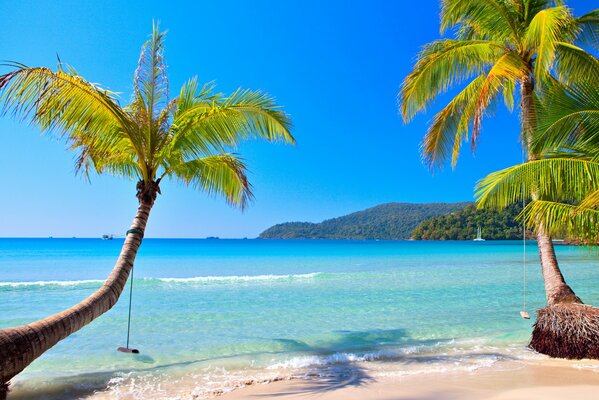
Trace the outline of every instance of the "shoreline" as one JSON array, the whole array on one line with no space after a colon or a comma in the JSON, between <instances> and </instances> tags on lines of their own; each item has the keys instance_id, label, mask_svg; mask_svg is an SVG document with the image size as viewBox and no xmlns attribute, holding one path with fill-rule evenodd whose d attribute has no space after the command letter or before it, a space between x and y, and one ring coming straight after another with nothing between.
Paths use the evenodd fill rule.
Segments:
<instances>
[{"instance_id":1,"label":"shoreline","mask_svg":"<svg viewBox=\"0 0 599 400\"><path fill-rule=\"evenodd\" d=\"M321 400L368 400L372 399L405 400L446 400L461 399L518 400L522 399L541 400L562 399L567 396L577 400L596 399L599 388L599 360L571 360L555 359L540 356L533 358L504 359L492 364L471 369L458 362L448 369L411 372L409 364L394 361L389 363L371 362L361 362L346 364L334 364L318 373L306 368L301 373L282 370L270 371L262 370L260 374L249 376L238 375L228 386L206 387L206 371L188 370L178 374L161 374L150 380L141 376L115 375L108 373L104 385L92 388L83 383L72 382L63 385L53 382L42 391L19 388L18 384L14 386L9 399L18 400L33 400L42 396L46 399L130 400L141 399L212 399L237 400L263 398L279 398L283 400L306 398L317 398Z\"/></svg>"},{"instance_id":2,"label":"shoreline","mask_svg":"<svg viewBox=\"0 0 599 400\"><path fill-rule=\"evenodd\" d=\"M435 372L403 376L385 376L364 380L349 376L344 379L330 378L281 380L265 384L256 383L242 387L217 397L223 400L235 400L265 398L289 399L314 398L321 400L367 400L371 399L406 400L448 400L455 399L476 400L480 399L499 400L545 400L570 398L578 400L587 400L596 399L599 392L599 362L592 360L571 361L567 360L548 359L544 360L515 362L511 361L499 363L493 366L469 372L465 371L435 373Z\"/></svg>"}]
</instances>

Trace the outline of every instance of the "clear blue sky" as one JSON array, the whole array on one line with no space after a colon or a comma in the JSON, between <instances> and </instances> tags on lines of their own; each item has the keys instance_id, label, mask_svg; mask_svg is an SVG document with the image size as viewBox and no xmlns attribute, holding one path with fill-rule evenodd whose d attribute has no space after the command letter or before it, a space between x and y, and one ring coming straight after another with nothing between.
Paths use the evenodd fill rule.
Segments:
<instances>
[{"instance_id":1,"label":"clear blue sky","mask_svg":"<svg viewBox=\"0 0 599 400\"><path fill-rule=\"evenodd\" d=\"M256 200L244 214L225 205L223 201L173 183L164 183L148 227L147 237L254 237L273 223L296 220L318 221L386 202L447 202L472 200L474 183L489 172L521 161L517 116L501 109L485 121L480 147L474 157L466 148L454 172L449 166L433 175L420 161L419 144L434 111L444 103L443 99L408 125L404 125L397 111L396 95L403 77L409 72L420 46L438 37L439 0L346 2L342 1L199 1L179 2L153 1L108 1L94 2L36 1L16 2L0 1L0 60L15 60L31 66L56 66L56 54L90 80L120 93L124 103L130 98L132 79L141 44L147 39L153 18L168 30L166 54L173 95L187 78L197 75L201 81L215 81L221 91L228 93L240 86L264 90L275 96L294 121L295 147L251 142L238 149L249 162ZM73 157L63 144L18 121L0 117L0 236L63 236L96 237L104 233L122 234L128 227L136 209L135 184L118 178L93 176L91 185L73 174ZM591 10L593 1L569 1L577 14Z\"/></svg>"}]
</instances>

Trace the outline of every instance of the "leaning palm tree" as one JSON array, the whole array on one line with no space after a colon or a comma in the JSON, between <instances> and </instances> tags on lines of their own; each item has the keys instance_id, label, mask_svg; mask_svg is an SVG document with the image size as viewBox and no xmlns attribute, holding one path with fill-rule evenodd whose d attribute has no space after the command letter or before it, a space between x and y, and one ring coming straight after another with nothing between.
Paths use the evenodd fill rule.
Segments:
<instances>
[{"instance_id":1,"label":"leaning palm tree","mask_svg":"<svg viewBox=\"0 0 599 400\"><path fill-rule=\"evenodd\" d=\"M566 81L584 76L597 60L577 44L584 42L598 44L599 9L577 19L561 1L539 0L441 0L441 31L452 30L456 39L443 39L427 44L420 54L413 70L405 79L398 97L401 115L407 123L419 112L425 110L432 101L455 84L471 80L434 118L423 140L422 149L424 158L431 167L438 166L451 157L452 165L456 164L463 142L470 139L474 151L481 131L482 119L487 111L502 100L511 111L514 107L516 91L520 94L521 139L529 161L539 158L532 146L535 116L534 97L552 74ZM550 236L544 227L540 225L537 236L540 260L545 280L560 283L556 285L546 285L546 295L549 304L581 302L564 280L558 265ZM534 191L527 196L538 197Z\"/></svg>"},{"instance_id":2,"label":"leaning palm tree","mask_svg":"<svg viewBox=\"0 0 599 400\"><path fill-rule=\"evenodd\" d=\"M200 190L224 196L228 203L244 208L252 196L243 161L230 151L242 140L254 137L271 141L294 142L290 129L290 120L268 95L258 91L238 90L229 96L215 93L213 85L199 86L194 78L181 87L178 97L169 101L164 59L164 36L155 25L152 36L143 46L135 76L132 102L122 108L113 94L87 81L73 70L59 65L57 72L46 68L30 68L16 64L12 71L0 77L0 103L4 111L33 122L43 131L53 131L64 135L77 155L77 167L84 175L90 172L107 173L137 180L138 211L128 231L119 257L113 270L101 288L79 304L52 316L21 326L0 330L0 384L6 389L10 380L34 360L58 342L109 310L117 301L133 267L135 258L143 237L149 215L165 178L179 180Z\"/></svg>"},{"instance_id":3,"label":"leaning palm tree","mask_svg":"<svg viewBox=\"0 0 599 400\"><path fill-rule=\"evenodd\" d=\"M479 182L477 194L478 205L484 207L502 208L521 199L534 191L539 197L525 207L520 217L531 229L543 228L551 234L560 234L583 243L599 244L599 106L598 75L589 71L588 81L565 86L555 82L551 83L537 109L537 130L534 135L533 148L544 157L492 173ZM532 336L531 347L548 355L569 358L599 358L599 309L575 304L563 304L539 310ZM560 285L559 281L545 280L547 286Z\"/></svg>"}]
</instances>

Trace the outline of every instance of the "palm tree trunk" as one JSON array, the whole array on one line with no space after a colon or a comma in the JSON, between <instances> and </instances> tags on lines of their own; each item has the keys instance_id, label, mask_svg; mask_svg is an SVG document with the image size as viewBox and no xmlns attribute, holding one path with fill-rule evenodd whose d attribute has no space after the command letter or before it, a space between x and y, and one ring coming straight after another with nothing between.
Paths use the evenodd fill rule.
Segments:
<instances>
[{"instance_id":1,"label":"palm tree trunk","mask_svg":"<svg viewBox=\"0 0 599 400\"><path fill-rule=\"evenodd\" d=\"M538 249L548 304L553 305L565 303L583 303L580 299L566 283L564 278L559 268L552 240L543 225L539 225L537 235ZM520 83L522 96L521 103L523 144L527 145L527 161L532 161L537 159L537 155L532 151L532 134L534 130L535 119L534 106L534 80L531 75L522 79ZM538 200L538 193L531 193L532 200Z\"/></svg>"},{"instance_id":2,"label":"palm tree trunk","mask_svg":"<svg viewBox=\"0 0 599 400\"><path fill-rule=\"evenodd\" d=\"M136 216L126 237L119 257L112 271L100 289L81 302L61 312L25 325L0 330L0 400L5 396L8 390L8 382L37 358L61 340L80 329L113 307L119 298L126 284L142 239L153 202L140 201Z\"/></svg>"}]
</instances>

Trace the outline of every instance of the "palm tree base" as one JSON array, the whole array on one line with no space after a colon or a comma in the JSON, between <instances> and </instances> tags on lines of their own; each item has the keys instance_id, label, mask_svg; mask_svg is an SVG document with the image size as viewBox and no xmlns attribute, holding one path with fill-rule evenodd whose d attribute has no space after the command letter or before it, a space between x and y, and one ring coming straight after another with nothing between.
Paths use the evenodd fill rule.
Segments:
<instances>
[{"instance_id":1,"label":"palm tree base","mask_svg":"<svg viewBox=\"0 0 599 400\"><path fill-rule=\"evenodd\" d=\"M558 358L575 359L599 359L599 309L587 305L577 304L559 304L546 307L537 311L537 320L534 325L531 341L529 347L540 353Z\"/></svg>"}]
</instances>

